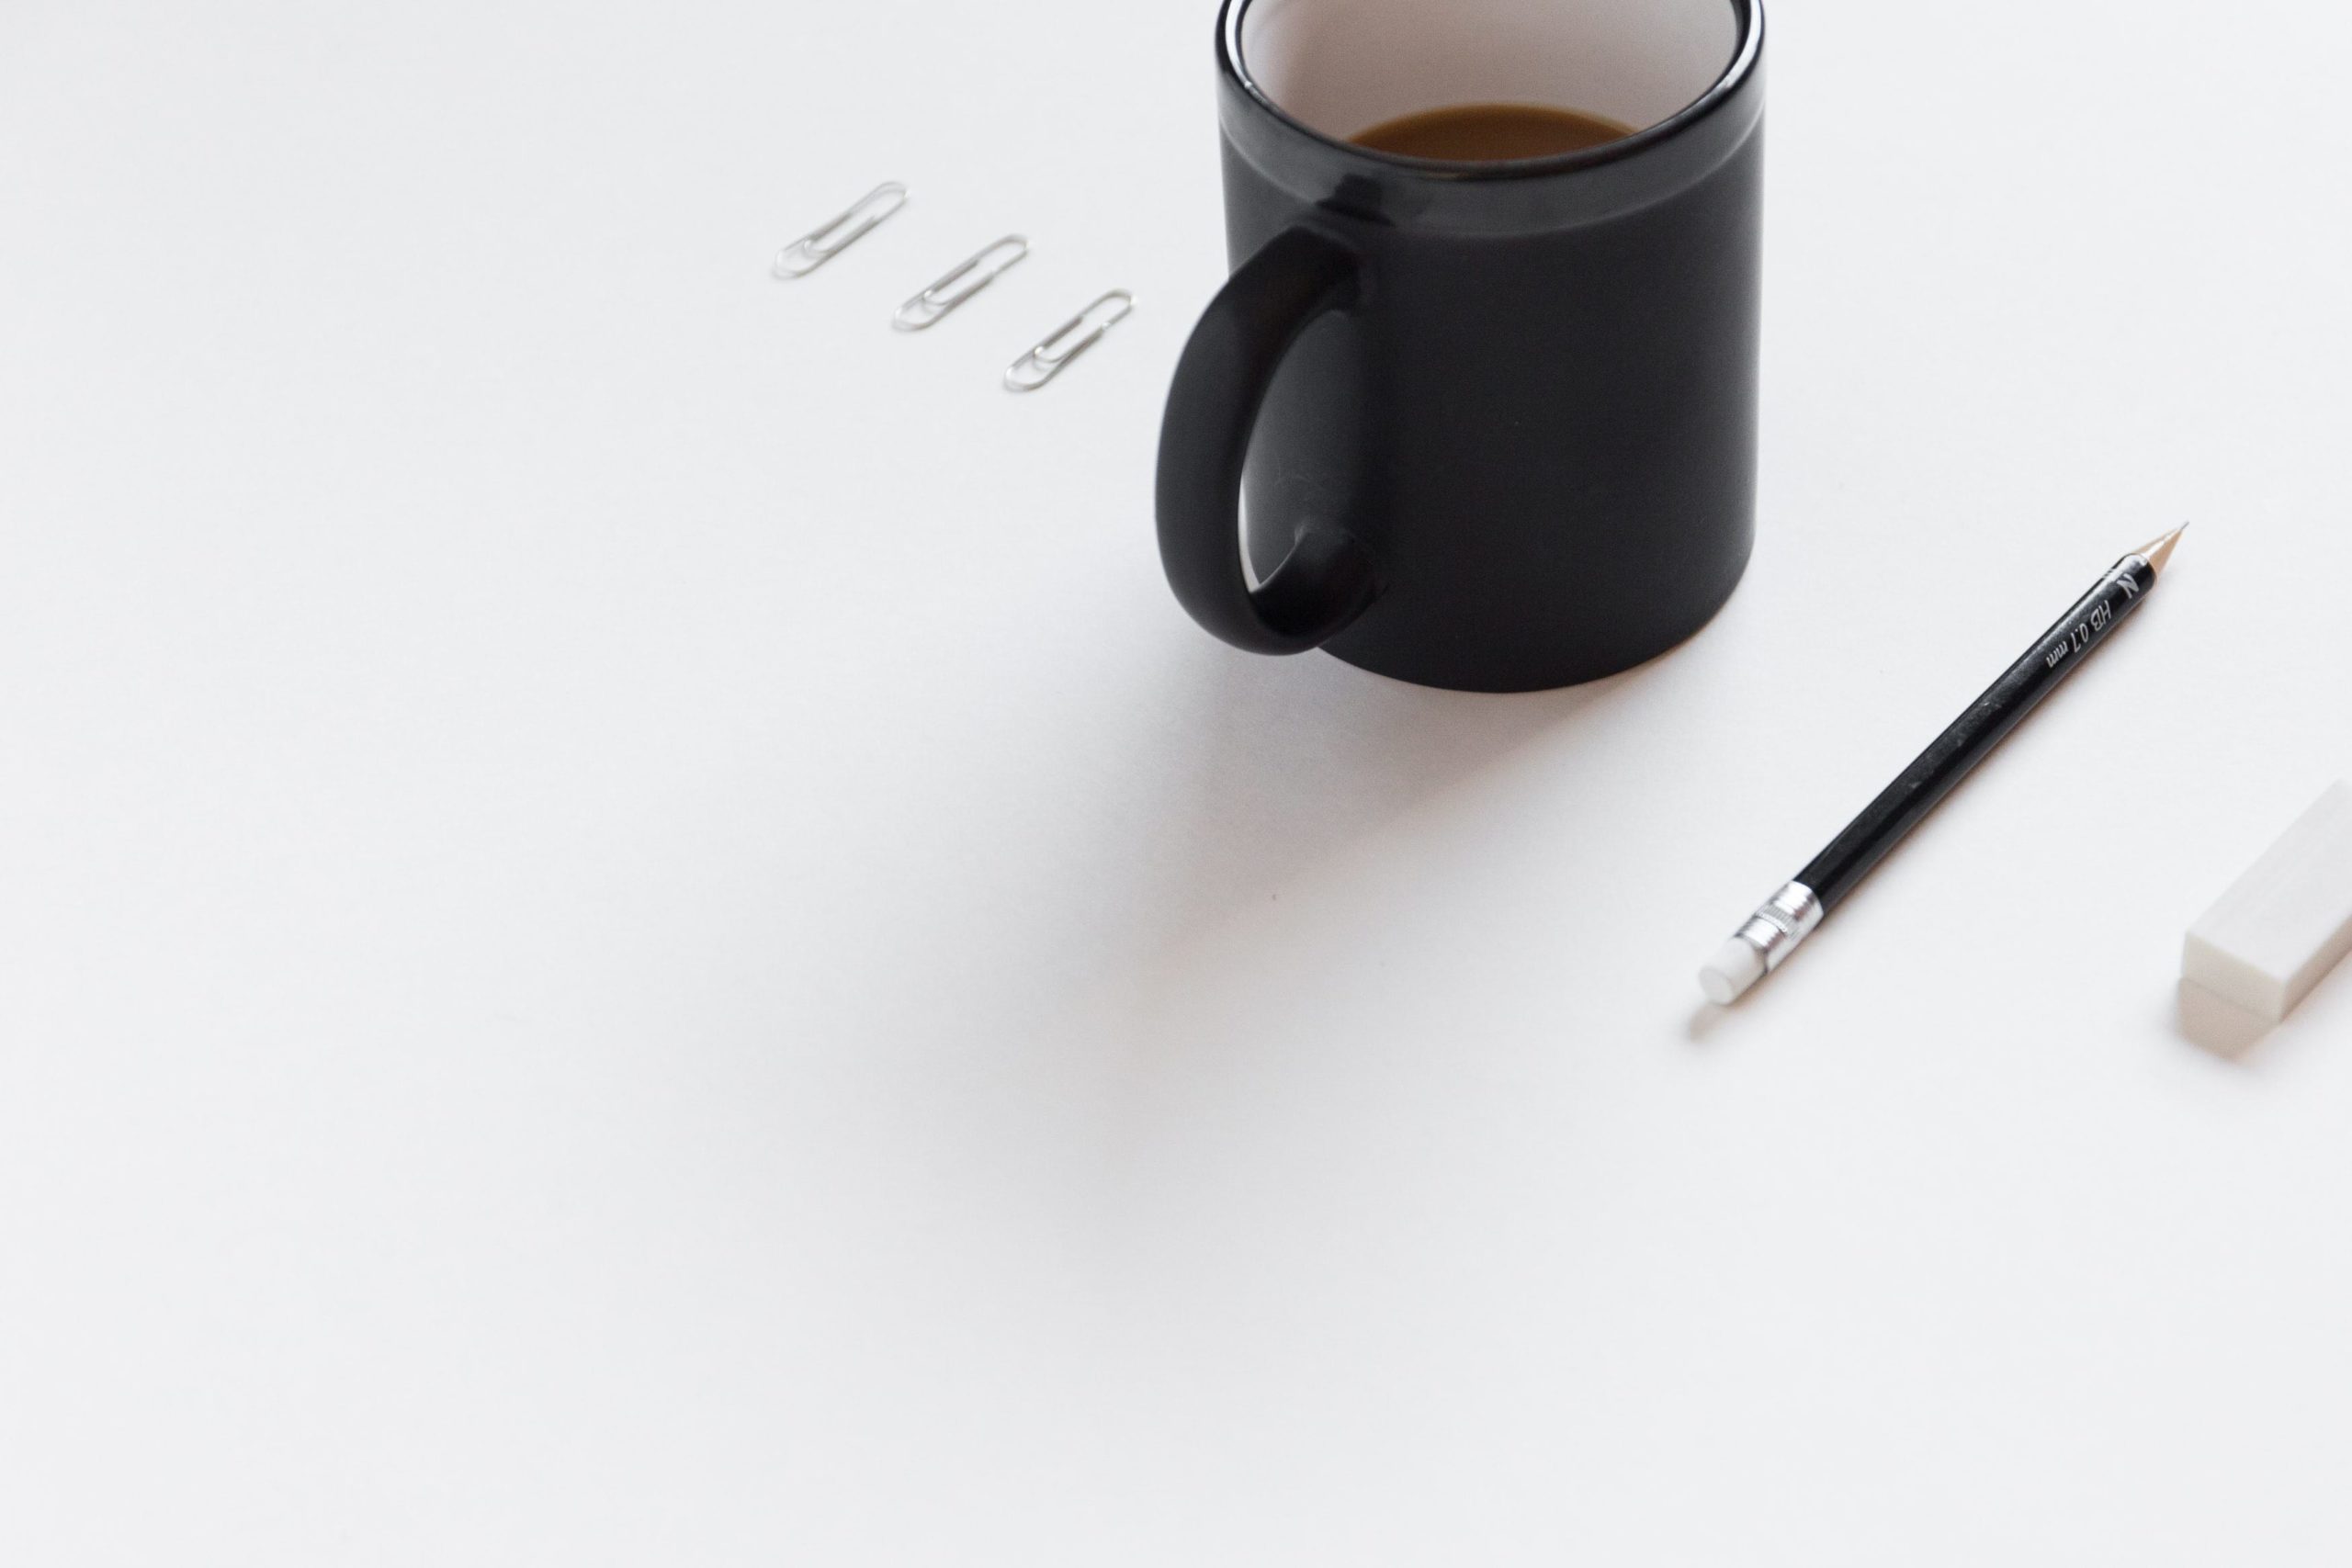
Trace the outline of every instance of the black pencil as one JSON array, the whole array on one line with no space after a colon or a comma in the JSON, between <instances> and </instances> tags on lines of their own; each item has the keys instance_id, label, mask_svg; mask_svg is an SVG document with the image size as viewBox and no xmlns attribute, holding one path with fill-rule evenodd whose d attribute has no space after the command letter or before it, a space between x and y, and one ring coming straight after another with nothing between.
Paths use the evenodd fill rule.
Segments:
<instances>
[{"instance_id":1,"label":"black pencil","mask_svg":"<svg viewBox=\"0 0 2352 1568\"><path fill-rule=\"evenodd\" d=\"M1783 963L1879 862L2057 685L2135 611L2152 591L2184 529L2177 529L2126 555L1804 869L1751 917L1701 973L1701 986L1712 1001L1727 1006Z\"/></svg>"}]
</instances>

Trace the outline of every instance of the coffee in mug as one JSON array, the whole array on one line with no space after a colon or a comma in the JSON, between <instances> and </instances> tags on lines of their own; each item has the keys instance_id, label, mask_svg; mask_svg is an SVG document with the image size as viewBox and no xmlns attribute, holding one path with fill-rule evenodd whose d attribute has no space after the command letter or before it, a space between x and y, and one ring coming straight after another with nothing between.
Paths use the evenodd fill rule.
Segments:
<instances>
[{"instance_id":1,"label":"coffee in mug","mask_svg":"<svg viewBox=\"0 0 2352 1568\"><path fill-rule=\"evenodd\" d=\"M1350 138L1353 144L1389 153L1440 161L1486 162L1549 157L1584 151L1634 134L1632 127L1604 117L1539 105L1473 104L1421 111L1382 122Z\"/></svg>"}]
</instances>

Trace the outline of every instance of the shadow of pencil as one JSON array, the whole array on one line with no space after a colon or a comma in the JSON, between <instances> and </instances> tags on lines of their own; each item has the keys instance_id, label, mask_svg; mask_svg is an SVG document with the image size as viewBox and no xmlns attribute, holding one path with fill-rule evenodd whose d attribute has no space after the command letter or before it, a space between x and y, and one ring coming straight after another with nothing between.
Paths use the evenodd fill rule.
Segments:
<instances>
[{"instance_id":1,"label":"shadow of pencil","mask_svg":"<svg viewBox=\"0 0 2352 1568\"><path fill-rule=\"evenodd\" d=\"M1701 1002L1689 1016L1684 1026L1685 1038L1690 1044L1702 1046L1708 1044L1715 1033L1729 1019L1732 1009L1711 1002Z\"/></svg>"}]
</instances>

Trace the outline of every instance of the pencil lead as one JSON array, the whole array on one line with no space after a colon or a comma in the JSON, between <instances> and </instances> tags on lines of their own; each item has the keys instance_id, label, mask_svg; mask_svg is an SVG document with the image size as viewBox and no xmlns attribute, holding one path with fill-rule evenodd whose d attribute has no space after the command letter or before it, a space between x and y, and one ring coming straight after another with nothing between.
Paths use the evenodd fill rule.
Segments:
<instances>
[{"instance_id":1,"label":"pencil lead","mask_svg":"<svg viewBox=\"0 0 2352 1568\"><path fill-rule=\"evenodd\" d=\"M2189 525L2186 524L2129 553L2146 559L2153 572L2161 574L2177 542Z\"/></svg>"}]
</instances>

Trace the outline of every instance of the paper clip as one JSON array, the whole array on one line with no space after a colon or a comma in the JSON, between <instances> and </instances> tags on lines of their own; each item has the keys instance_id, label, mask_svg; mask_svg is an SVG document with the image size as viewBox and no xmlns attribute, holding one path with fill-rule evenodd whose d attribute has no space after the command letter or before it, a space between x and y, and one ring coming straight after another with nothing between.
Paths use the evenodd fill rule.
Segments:
<instances>
[{"instance_id":1,"label":"paper clip","mask_svg":"<svg viewBox=\"0 0 2352 1568\"><path fill-rule=\"evenodd\" d=\"M794 278L811 273L897 211L908 200L907 187L893 181L879 185L837 218L777 252L772 272L777 278Z\"/></svg>"},{"instance_id":2,"label":"paper clip","mask_svg":"<svg viewBox=\"0 0 2352 1568\"><path fill-rule=\"evenodd\" d=\"M992 243L903 304L894 315L893 325L899 331L914 332L929 328L995 280L1000 276L1026 257L1030 247L1025 237L1014 233Z\"/></svg>"},{"instance_id":3,"label":"paper clip","mask_svg":"<svg viewBox=\"0 0 2352 1568\"><path fill-rule=\"evenodd\" d=\"M1046 385L1073 360L1101 339L1110 327L1125 318L1134 308L1133 296L1122 288L1105 293L1032 348L1006 370L1003 382L1007 389L1017 392L1034 391Z\"/></svg>"}]
</instances>

